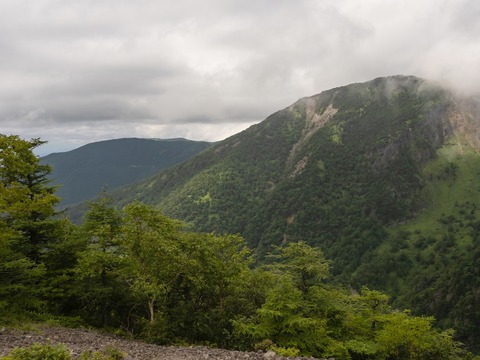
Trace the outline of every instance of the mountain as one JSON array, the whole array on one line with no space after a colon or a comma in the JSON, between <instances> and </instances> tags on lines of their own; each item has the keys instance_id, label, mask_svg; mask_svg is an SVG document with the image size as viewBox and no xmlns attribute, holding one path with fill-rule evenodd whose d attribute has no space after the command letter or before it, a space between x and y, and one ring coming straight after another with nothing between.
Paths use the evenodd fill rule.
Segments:
<instances>
[{"instance_id":1,"label":"mountain","mask_svg":"<svg viewBox=\"0 0 480 360\"><path fill-rule=\"evenodd\" d=\"M62 199L61 206L65 206L92 198L98 195L105 186L110 190L142 179L180 162L187 160L210 146L210 142L192 141L184 139L170 139L166 140L152 139L126 138L91 143L71 151L51 154L42 158L42 163L49 164L53 167L52 177L53 183L60 185L57 195Z\"/></svg>"},{"instance_id":2,"label":"mountain","mask_svg":"<svg viewBox=\"0 0 480 360\"><path fill-rule=\"evenodd\" d=\"M332 260L334 280L357 288L362 284L389 292L396 305L409 308L416 314L435 315L441 327L455 327L461 340L473 346L480 343L480 158L480 103L477 99L460 97L437 84L411 76L393 76L336 88L302 99L244 131L221 142L189 160L137 184L124 188L117 194L120 204L135 199L160 206L166 214L186 221L197 231L240 233L257 253L260 262L264 253L274 246L300 240L319 247Z\"/></svg>"},{"instance_id":3,"label":"mountain","mask_svg":"<svg viewBox=\"0 0 480 360\"><path fill-rule=\"evenodd\" d=\"M377 247L375 243L366 245L358 238L384 238L385 227L414 217L426 204L420 194L425 185L424 166L437 157L437 152L449 139L456 140L458 134L452 113L455 103L450 93L426 81L412 77L391 77L334 89L304 99L268 117L265 121L223 141L187 162L124 191L127 199L134 198L162 206L168 214L190 222L194 228L207 231L227 231L244 235L253 248L267 248L278 243L303 239L323 247L332 255L344 251L346 245L360 257L369 248ZM352 234L352 238L339 241L346 234ZM344 264L353 270L359 264Z\"/></svg>"}]
</instances>

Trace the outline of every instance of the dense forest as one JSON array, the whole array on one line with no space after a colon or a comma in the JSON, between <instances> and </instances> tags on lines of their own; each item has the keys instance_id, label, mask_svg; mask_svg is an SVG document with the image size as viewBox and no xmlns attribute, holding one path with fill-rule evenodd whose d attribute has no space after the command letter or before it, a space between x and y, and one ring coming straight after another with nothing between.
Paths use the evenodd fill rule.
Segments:
<instances>
[{"instance_id":1,"label":"dense forest","mask_svg":"<svg viewBox=\"0 0 480 360\"><path fill-rule=\"evenodd\" d=\"M331 263L320 250L300 240L272 248L259 266L245 240L237 235L194 232L186 224L165 216L158 208L135 201L120 208L114 207L109 196L105 193L89 205L82 224L78 226L54 211L59 200L48 180L51 168L41 163L31 151L42 144L40 139L23 140L16 136L0 135L0 317L2 324L10 326L26 321L45 321L78 326L94 326L157 343L184 344L197 344L240 349L272 349L278 353L291 356L302 355L340 359L469 359L474 357L455 338L453 330L438 330L432 317L414 316L407 310L398 310L392 307L387 294L364 287L356 289L343 287L330 280Z\"/></svg>"},{"instance_id":2,"label":"dense forest","mask_svg":"<svg viewBox=\"0 0 480 360\"><path fill-rule=\"evenodd\" d=\"M454 328L463 342L478 348L480 341L480 266L478 253L480 237L480 188L477 181L480 171L480 99L462 97L435 83L410 76L393 76L331 89L303 99L271 115L258 124L219 143L194 158L115 193L115 203L122 206L136 200L161 208L166 215L187 222L194 231L241 234L260 262L276 247L300 241L320 249L332 262L331 271L334 281L345 286L360 289L363 285L389 293L396 307L411 309L413 314L434 316L443 329Z\"/></svg>"}]
</instances>

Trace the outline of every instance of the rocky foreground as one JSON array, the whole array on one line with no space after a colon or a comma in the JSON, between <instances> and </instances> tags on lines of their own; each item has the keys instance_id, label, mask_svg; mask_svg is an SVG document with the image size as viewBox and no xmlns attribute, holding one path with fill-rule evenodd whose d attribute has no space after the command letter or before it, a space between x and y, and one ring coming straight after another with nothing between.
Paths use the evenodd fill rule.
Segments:
<instances>
[{"instance_id":1,"label":"rocky foreground","mask_svg":"<svg viewBox=\"0 0 480 360\"><path fill-rule=\"evenodd\" d=\"M41 327L34 331L24 331L5 329L0 329L0 357L7 355L14 347L26 347L36 343L43 344L49 342L53 345L63 343L74 357L85 351L101 351L109 347L121 350L126 354L125 360L187 360L202 359L243 360L247 359L254 360L307 359L305 358L287 358L279 356L272 352L245 352L216 349L200 346L185 347L161 346L126 339L89 330L61 328L57 327Z\"/></svg>"}]
</instances>

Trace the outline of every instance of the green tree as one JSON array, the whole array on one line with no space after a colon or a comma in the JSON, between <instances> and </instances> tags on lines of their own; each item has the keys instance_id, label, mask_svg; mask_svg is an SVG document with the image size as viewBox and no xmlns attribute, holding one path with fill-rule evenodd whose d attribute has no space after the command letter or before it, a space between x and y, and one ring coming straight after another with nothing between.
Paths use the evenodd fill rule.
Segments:
<instances>
[{"instance_id":1,"label":"green tree","mask_svg":"<svg viewBox=\"0 0 480 360\"><path fill-rule=\"evenodd\" d=\"M263 290L265 286L260 275L253 272L249 267L252 261L250 251L247 247L244 239L235 235L224 235L185 233L178 242L186 265L179 269L179 275L174 286L168 294L167 314L169 319L171 333L178 337L197 342L208 342L223 346L234 345L231 321L239 314L252 314L264 298Z\"/></svg>"},{"instance_id":2,"label":"green tree","mask_svg":"<svg viewBox=\"0 0 480 360\"><path fill-rule=\"evenodd\" d=\"M55 187L49 186L47 177L51 170L49 166L41 165L38 157L33 153L34 149L44 143L38 139L27 141L14 135L8 136L0 134L0 266L0 302L5 308L8 304L11 313L15 309L39 308L41 304L42 287L39 285L45 273L43 258L49 251L49 244L55 238L58 221L51 218L55 213L54 205L58 202L58 198L54 195Z\"/></svg>"},{"instance_id":3,"label":"green tree","mask_svg":"<svg viewBox=\"0 0 480 360\"><path fill-rule=\"evenodd\" d=\"M111 205L112 201L105 192L96 201L88 204L89 208L85 216L85 220L80 229L80 235L84 243L84 249L78 253L78 260L74 270L79 283L78 296L81 300L84 315L92 322L97 325L106 326L110 324L114 315L125 301L127 288L120 276L124 262L121 253L121 242L122 220L121 213Z\"/></svg>"},{"instance_id":4,"label":"green tree","mask_svg":"<svg viewBox=\"0 0 480 360\"><path fill-rule=\"evenodd\" d=\"M266 300L253 316L237 318L234 323L236 330L256 341L270 342L270 348L285 353L293 353L297 351L302 355L311 355L317 357L333 357L337 359L376 359L381 360L392 359L461 359L461 353L451 331L438 331L432 327L433 318L412 317L408 312L401 312L393 310L388 303L388 296L378 291L364 288L360 294L327 284L324 279L328 277L328 264L321 251L301 242L288 245L269 258L279 261L268 266L276 277L273 285L267 293Z\"/></svg>"},{"instance_id":5,"label":"green tree","mask_svg":"<svg viewBox=\"0 0 480 360\"><path fill-rule=\"evenodd\" d=\"M292 279L296 287L305 295L312 286L323 284L322 283L329 275L329 271L331 262L325 259L322 251L309 245L302 241L298 242L293 242L282 248L277 248L277 253L269 256L275 262L269 267L275 272L279 272L283 274L288 274Z\"/></svg>"},{"instance_id":6,"label":"green tree","mask_svg":"<svg viewBox=\"0 0 480 360\"><path fill-rule=\"evenodd\" d=\"M266 301L257 311L256 315L249 318L241 318L235 321L236 330L241 333L249 335L256 340L263 340L268 339L274 342L272 346L289 351L298 350L300 354L318 356L330 351L332 355L336 355L347 350L333 350L338 342L331 336L330 321L341 315L340 306L345 295L333 288L329 288L324 282L328 276L329 262L325 259L321 250L312 247L303 242L289 243L286 247L277 249L277 253L268 257L275 262L267 267L275 274L274 286L267 292Z\"/></svg>"},{"instance_id":7,"label":"green tree","mask_svg":"<svg viewBox=\"0 0 480 360\"><path fill-rule=\"evenodd\" d=\"M259 275L254 273L249 266L252 262L250 252L243 238L233 235L198 234L186 231L184 225L163 215L158 209L136 202L124 207L124 224L122 230L125 264L124 277L137 299L145 304L148 310L148 323L145 329L150 340L166 342L180 339L190 342L203 342L214 343L224 346L233 345L232 320L239 314L252 314L263 299L265 284Z\"/></svg>"},{"instance_id":8,"label":"green tree","mask_svg":"<svg viewBox=\"0 0 480 360\"><path fill-rule=\"evenodd\" d=\"M30 259L21 253L12 249L12 244L18 236L16 232L4 225L0 227L0 314L4 312L11 316L18 312L41 308L43 304L41 300L42 291L37 287L45 274L45 267L41 264L36 264Z\"/></svg>"},{"instance_id":9,"label":"green tree","mask_svg":"<svg viewBox=\"0 0 480 360\"><path fill-rule=\"evenodd\" d=\"M124 207L125 218L122 230L122 239L126 254L126 265L125 278L134 294L145 301L148 306L149 320L151 326L156 322L156 314L162 314L165 310L166 295L171 289L182 270L186 266L185 255L181 253L178 244L179 237L180 223L166 217L158 210L150 206L135 202Z\"/></svg>"},{"instance_id":10,"label":"green tree","mask_svg":"<svg viewBox=\"0 0 480 360\"><path fill-rule=\"evenodd\" d=\"M243 318L236 321L235 324L239 332L249 335L254 339L258 341L268 339L272 341L274 346L278 346L287 349L298 349L302 355L308 355L319 354L322 348L326 346L328 341L327 324L326 319L321 318L311 317L306 312L308 306L301 292L288 277L280 276L275 281L275 286L267 293L266 302L257 310L257 314L247 319Z\"/></svg>"},{"instance_id":11,"label":"green tree","mask_svg":"<svg viewBox=\"0 0 480 360\"><path fill-rule=\"evenodd\" d=\"M40 159L33 153L34 149L45 143L37 138L29 141L23 140L14 135L8 136L0 134L0 204L2 212L2 220L5 225L16 231L19 235L12 245L18 250L37 264L41 263L41 257L46 249L46 245L51 241L51 235L57 225L57 221L51 219L55 212L55 205L60 201L54 193L56 188L48 185L50 181L47 176L52 172L50 166L40 164Z\"/></svg>"},{"instance_id":12,"label":"green tree","mask_svg":"<svg viewBox=\"0 0 480 360\"><path fill-rule=\"evenodd\" d=\"M367 337L372 337L379 328L381 324L381 320L385 314L389 314L392 310L391 306L388 304L389 296L377 290L371 290L365 287L364 287L359 295L350 296L350 303L354 311L349 312L349 330L355 335L359 335Z\"/></svg>"},{"instance_id":13,"label":"green tree","mask_svg":"<svg viewBox=\"0 0 480 360\"><path fill-rule=\"evenodd\" d=\"M379 346L381 356L386 358L403 359L441 359L452 359L459 358L460 352L459 346L453 339L453 331L439 331L433 328L432 325L434 319L430 317L414 317L405 312L393 312L384 315L382 320L383 324L381 329L375 334L375 339Z\"/></svg>"}]
</instances>

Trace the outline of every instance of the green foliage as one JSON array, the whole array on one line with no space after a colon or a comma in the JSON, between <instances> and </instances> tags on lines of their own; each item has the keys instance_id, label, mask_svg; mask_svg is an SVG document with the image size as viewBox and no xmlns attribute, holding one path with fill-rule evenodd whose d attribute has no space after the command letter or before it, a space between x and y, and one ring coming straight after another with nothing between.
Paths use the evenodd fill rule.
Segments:
<instances>
[{"instance_id":1,"label":"green foliage","mask_svg":"<svg viewBox=\"0 0 480 360\"><path fill-rule=\"evenodd\" d=\"M235 323L239 332L252 336L255 339L271 339L276 346L287 348L293 348L298 349L304 354L313 354L318 353L318 348L322 346L328 339L325 319L310 317L305 312L309 305L302 299L302 292L294 286L290 279L283 277L276 280L276 285L267 295L266 301L254 317L249 320L240 320Z\"/></svg>"},{"instance_id":2,"label":"green foliage","mask_svg":"<svg viewBox=\"0 0 480 360\"><path fill-rule=\"evenodd\" d=\"M237 235L193 232L185 225L164 215L158 208L135 201L118 211L106 194L90 204L83 226L77 227L64 220L50 221L50 203L45 212L30 219L43 230L41 241L26 229L23 216L7 198L0 199L6 216L0 220L0 270L8 277L0 277L0 311L11 311L14 299L26 311L54 311L56 315L75 316L90 325L121 328L133 335L159 343L200 343L223 347L252 348L256 343L285 355L302 355L343 359L454 359L468 356L453 339L453 332L433 329L433 318L416 317L393 309L384 293L366 288L359 293L352 288L347 289L331 283L330 268L338 272L338 265L356 255L358 263L344 269L346 274L353 268L368 272L358 264L376 259L373 249L388 256L372 263L381 275L390 273L384 269L407 272L411 264L425 262L432 273L436 248L457 249L477 255L479 220L475 219L474 205L457 203L458 212L440 217L439 226L445 227L446 235L441 243L419 231L405 229L378 248L376 241L386 234L381 220L358 210L344 185L332 177L329 190L339 187L341 192L333 191L341 207L331 215L322 207L320 220L314 216L310 219L313 223L320 221L329 233L309 238L311 242L331 245L330 252L348 252L331 263L319 248L290 236L292 231L298 235L307 230L297 229L299 218L310 218L311 214L297 207L289 200L282 202L271 186L254 177L258 182L247 213L237 215L250 217L257 205L264 205L274 213L281 207L286 220L282 246L274 248L273 254L265 256L266 265L253 269L253 258L245 240ZM188 188L196 191L188 200L211 225L223 220L218 207L225 199L213 190ZM330 176L329 171L318 172L320 158L314 161L314 168L296 166L292 157L286 166L291 177L278 187L292 192L299 199L309 200L299 189L309 171L314 171L322 181ZM290 122L290 110L283 113L285 139L293 143L301 128ZM233 180L237 172L242 173L241 162L235 168L223 167L222 177L232 193L236 193ZM332 146L344 148L349 146L349 124L344 115L342 144L334 144L328 132L320 136ZM15 197L33 190L13 182L1 189ZM464 221L469 221L468 238L457 241L453 234ZM243 228L251 230L269 214L261 213ZM424 296L430 283L418 284L419 297ZM99 359L110 354L91 353L82 356ZM462 179L462 166L448 170ZM401 116L400 124L415 125L415 118L406 120ZM474 280L477 268L473 265L466 271ZM265 123L265 131L275 133L279 129ZM328 171L331 164L324 153L322 163ZM207 176L209 186L215 186L213 172ZM413 249L426 251L412 260ZM338 96L356 97L344 89ZM314 181L308 188L315 197L316 186ZM251 153L235 154L249 161ZM394 101L406 101L400 91ZM444 282L452 274L437 274ZM454 295L460 293L465 284L459 284ZM471 291L465 295L471 302L475 295ZM41 192L45 184L40 182L35 190ZM306 146L301 143L295 147L294 153ZM278 164L270 163L271 176ZM359 199L366 207L371 199ZM346 220L335 220L339 215L346 215ZM265 192L271 194L262 200L260 194ZM296 114L308 111L300 106ZM368 243L361 241L371 237L375 239ZM321 108L333 104L329 99ZM273 220L272 231L279 225ZM454 251L448 261L456 259ZM26 196L23 200L28 202L32 197ZM336 241L324 242L328 237ZM34 246L26 246L31 239ZM454 271L463 270L459 265Z\"/></svg>"},{"instance_id":3,"label":"green foliage","mask_svg":"<svg viewBox=\"0 0 480 360\"><path fill-rule=\"evenodd\" d=\"M26 348L16 348L9 353L8 355L1 358L3 360L71 360L72 358L69 351L63 344L52 345L49 343L43 344L36 343ZM97 351L89 352L91 351L82 352L80 356L73 358L79 360L122 360L125 358L125 354L121 351L108 345L104 351Z\"/></svg>"},{"instance_id":4,"label":"green foliage","mask_svg":"<svg viewBox=\"0 0 480 360\"><path fill-rule=\"evenodd\" d=\"M443 328L456 327L456 337L476 349L480 336L477 325L480 320L480 313L475 305L475 293L480 286L476 264L479 254L477 250L480 237L478 230L480 198L476 183L480 167L480 160L465 139L457 137L455 141L447 144L438 151L436 159L428 163L423 171L426 181L421 196L432 200L426 208L413 220L404 224L398 225L391 229L391 234L384 243L371 257L369 263L362 266L356 277L373 286L380 287L388 290L398 307L410 307L414 313L435 316L439 325ZM378 277L379 272L385 276Z\"/></svg>"},{"instance_id":5,"label":"green foliage","mask_svg":"<svg viewBox=\"0 0 480 360\"><path fill-rule=\"evenodd\" d=\"M257 289L253 289L254 284L249 283L256 277L249 268L250 260L250 253L243 239L237 236L226 235L222 236L215 236L211 234L190 234L183 239L183 252L189 253L187 265L183 268L168 299L170 306L175 305L169 315L173 322L181 322L171 330L180 337L192 337L202 341L209 341L213 339L223 345L231 341L226 336L231 330L230 321L238 314L247 313L252 310L252 304L255 300Z\"/></svg>"},{"instance_id":6,"label":"green foliage","mask_svg":"<svg viewBox=\"0 0 480 360\"><path fill-rule=\"evenodd\" d=\"M148 303L150 323L154 324L156 312L155 303L160 302L160 312L162 312L166 294L171 290L171 286L181 274L181 269L187 265L177 245L179 223L167 218L155 209L137 202L129 205L124 209L126 216L122 231L123 237L123 242L126 252L126 266L124 275L133 293L142 298Z\"/></svg>"},{"instance_id":7,"label":"green foliage","mask_svg":"<svg viewBox=\"0 0 480 360\"><path fill-rule=\"evenodd\" d=\"M323 352L333 341L330 336L329 323L329 316L323 311L329 306L325 306L327 293L320 290L324 279L328 274L328 262L324 259L321 251L301 243L291 243L284 248L278 249L278 253L270 258L277 262L268 266L276 275L272 288L267 292L266 301L257 311L255 315L249 318L239 318L234 323L238 332L250 336L255 340L263 340L269 349L287 353L291 352L317 356ZM265 339L269 339L273 344L269 347ZM335 312L330 312L330 316L336 316Z\"/></svg>"},{"instance_id":8,"label":"green foliage","mask_svg":"<svg viewBox=\"0 0 480 360\"><path fill-rule=\"evenodd\" d=\"M37 343L29 347L25 348L17 348L13 350L6 356L1 358L4 360L70 360L70 355L69 351L64 347L66 346L60 344L55 346L48 343L44 345Z\"/></svg>"},{"instance_id":9,"label":"green foliage","mask_svg":"<svg viewBox=\"0 0 480 360\"><path fill-rule=\"evenodd\" d=\"M19 312L33 310L41 310L44 304L42 300L43 295L41 287L37 286L44 278L46 271L44 260L50 250L50 244L55 238L59 222L51 219L55 213L54 206L59 200L54 194L55 188L48 185L47 176L51 170L49 166L41 165L38 158L31 151L44 143L38 139L23 140L16 136L0 135L0 211L1 215L0 220L0 312L7 309L11 312Z\"/></svg>"},{"instance_id":10,"label":"green foliage","mask_svg":"<svg viewBox=\"0 0 480 360\"><path fill-rule=\"evenodd\" d=\"M44 143L37 138L30 141L21 140L18 136L10 136L0 135L0 208L2 212L2 223L13 231L18 233L13 247L24 254L38 265L41 260L43 246L49 241L48 235L50 228L55 225L48 220L55 214L54 206L59 200L54 194L55 188L48 185L47 175L52 171L48 165L41 165L38 158L31 151Z\"/></svg>"},{"instance_id":11,"label":"green foliage","mask_svg":"<svg viewBox=\"0 0 480 360\"><path fill-rule=\"evenodd\" d=\"M413 77L396 76L333 89L299 101L243 132L224 140L193 159L159 174L146 182L134 185L119 195L124 203L138 197L142 202L162 207L167 215L187 222L194 231L241 234L261 261L277 246L302 240L323 250L331 261L331 273L336 282L348 284L357 289L364 285L389 292L397 306L412 308L414 314L434 315L443 328L455 327L458 335L472 346L480 343L478 296L480 287L477 266L478 230L480 199L477 183L480 166L475 131L478 107L454 96L441 87Z\"/></svg>"},{"instance_id":12,"label":"green foliage","mask_svg":"<svg viewBox=\"0 0 480 360\"><path fill-rule=\"evenodd\" d=\"M455 359L461 357L461 351L458 345L453 339L453 333L449 331L440 332L432 328L432 318L413 317L406 312L397 312L388 305L388 296L378 291L364 288L361 294L350 294L338 288L334 288L322 282L325 271L323 255L316 249L310 248L304 243L290 244L283 249L282 256L275 257L281 263L270 266L277 272L275 284L267 294L265 303L258 309L256 314L247 318L238 318L234 323L238 332L249 336L257 342L256 348L285 350L285 354L290 353L319 357L333 357L337 359L433 359ZM299 273L303 273L304 269L311 269L315 264L320 266L322 276L317 278L306 286L297 280Z\"/></svg>"},{"instance_id":13,"label":"green foliage","mask_svg":"<svg viewBox=\"0 0 480 360\"><path fill-rule=\"evenodd\" d=\"M300 352L298 349L294 348L287 348L276 346L272 346L271 349L273 351L277 354L281 356L290 357L295 357L299 356Z\"/></svg>"},{"instance_id":14,"label":"green foliage","mask_svg":"<svg viewBox=\"0 0 480 360\"><path fill-rule=\"evenodd\" d=\"M270 268L275 272L285 273L292 276L292 280L296 287L304 293L312 286L320 283L329 276L330 261L325 259L321 250L310 246L301 241L296 243L289 243L286 247L279 249L279 253L270 255L269 259L276 261Z\"/></svg>"},{"instance_id":15,"label":"green foliage","mask_svg":"<svg viewBox=\"0 0 480 360\"><path fill-rule=\"evenodd\" d=\"M125 359L125 353L120 350L107 345L107 346L104 351L97 351L89 352L91 351L82 352L78 358L75 359L82 360L121 360Z\"/></svg>"},{"instance_id":16,"label":"green foliage","mask_svg":"<svg viewBox=\"0 0 480 360\"><path fill-rule=\"evenodd\" d=\"M230 320L239 313L250 313L254 311L256 302L263 297L262 286L258 286L259 277L249 268L250 254L243 239L232 235L217 236L210 234L197 234L187 232L182 224L166 217L158 209L135 202L125 207L121 212L121 225L113 237L115 246L111 240L106 252L97 250L79 254L79 263L76 268L81 280L100 274L97 267L101 269L108 264L105 275L117 284L112 288L99 277L95 288L89 281L85 294L91 294L93 300L99 302L106 295L110 303L115 299L118 308L118 297L115 293L128 291L135 303L132 307L139 310L146 309L148 317L144 318L143 313L138 311L129 312L129 322L141 332L149 340L157 342L176 342L184 340L226 344L233 339L228 334L231 330ZM87 219L96 218L92 225L99 224L99 219L106 219L88 213ZM105 256L112 257L108 262L101 261ZM102 206L102 214L111 213ZM87 224L83 225L93 229L98 229L97 225L92 227Z\"/></svg>"},{"instance_id":17,"label":"green foliage","mask_svg":"<svg viewBox=\"0 0 480 360\"><path fill-rule=\"evenodd\" d=\"M90 322L96 325L107 326L116 322L117 311L121 308L120 304L128 303L130 297L126 291L126 287L122 284L120 273L124 266L121 254L120 240L122 220L119 212L111 206L111 199L104 193L97 201L89 204L90 209L85 216L85 221L79 230L79 236L84 244L84 248L77 252L77 262L73 270L76 280L76 287L72 290L77 293L83 315L87 315Z\"/></svg>"}]
</instances>

